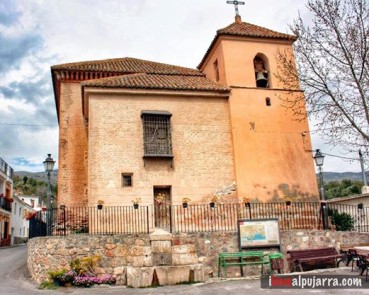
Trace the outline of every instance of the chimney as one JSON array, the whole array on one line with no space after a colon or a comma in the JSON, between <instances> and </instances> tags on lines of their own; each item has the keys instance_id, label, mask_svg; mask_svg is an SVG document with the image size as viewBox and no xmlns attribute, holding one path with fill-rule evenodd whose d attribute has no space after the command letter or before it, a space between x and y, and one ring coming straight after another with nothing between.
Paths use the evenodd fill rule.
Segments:
<instances>
[{"instance_id":1,"label":"chimney","mask_svg":"<svg viewBox=\"0 0 369 295\"><path fill-rule=\"evenodd\" d=\"M235 22L239 24L243 21L241 21L241 16L240 15L236 15L235 18Z\"/></svg>"}]
</instances>

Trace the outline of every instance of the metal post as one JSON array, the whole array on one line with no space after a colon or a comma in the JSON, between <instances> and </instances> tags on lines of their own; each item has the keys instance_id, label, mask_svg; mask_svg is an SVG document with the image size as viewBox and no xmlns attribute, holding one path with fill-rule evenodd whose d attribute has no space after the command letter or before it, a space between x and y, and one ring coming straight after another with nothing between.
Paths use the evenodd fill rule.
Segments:
<instances>
[{"instance_id":1,"label":"metal post","mask_svg":"<svg viewBox=\"0 0 369 295\"><path fill-rule=\"evenodd\" d=\"M324 230L329 229L328 226L328 214L326 206L326 203L322 203L321 206L322 215L323 227ZM325 201L324 186L324 182L323 177L322 168L323 167L319 166L320 188L320 199L321 201Z\"/></svg>"},{"instance_id":2,"label":"metal post","mask_svg":"<svg viewBox=\"0 0 369 295\"><path fill-rule=\"evenodd\" d=\"M147 225L147 233L149 234L150 233L149 218L149 208L150 207L146 206L146 211Z\"/></svg>"},{"instance_id":3,"label":"metal post","mask_svg":"<svg viewBox=\"0 0 369 295\"><path fill-rule=\"evenodd\" d=\"M328 219L327 208L327 204L325 203L321 203L322 218L323 224L323 228L324 230L329 229L328 226Z\"/></svg>"},{"instance_id":4,"label":"metal post","mask_svg":"<svg viewBox=\"0 0 369 295\"><path fill-rule=\"evenodd\" d=\"M359 151L359 155L361 167L363 181L363 185L366 186L368 185L367 182L365 171L364 164L363 156L360 149Z\"/></svg>"},{"instance_id":5,"label":"metal post","mask_svg":"<svg viewBox=\"0 0 369 295\"><path fill-rule=\"evenodd\" d=\"M47 198L47 236L50 236L51 234L51 226L52 216L51 199L51 189L50 180L51 176L49 170L47 175L48 177L48 181Z\"/></svg>"},{"instance_id":6,"label":"metal post","mask_svg":"<svg viewBox=\"0 0 369 295\"><path fill-rule=\"evenodd\" d=\"M320 184L320 199L324 201L325 200L324 189L324 184L323 177L322 168L323 167L319 166L319 170Z\"/></svg>"},{"instance_id":7,"label":"metal post","mask_svg":"<svg viewBox=\"0 0 369 295\"><path fill-rule=\"evenodd\" d=\"M66 207L64 206L62 207L63 213L63 224L64 236L66 236Z\"/></svg>"}]
</instances>

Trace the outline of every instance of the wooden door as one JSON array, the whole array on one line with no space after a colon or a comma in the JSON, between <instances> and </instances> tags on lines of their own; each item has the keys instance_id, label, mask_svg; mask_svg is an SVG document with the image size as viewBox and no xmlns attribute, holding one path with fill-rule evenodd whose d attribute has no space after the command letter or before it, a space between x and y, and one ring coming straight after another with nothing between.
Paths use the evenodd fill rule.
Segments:
<instances>
[{"instance_id":1,"label":"wooden door","mask_svg":"<svg viewBox=\"0 0 369 295\"><path fill-rule=\"evenodd\" d=\"M155 223L155 227L170 230L171 208L171 187L154 187L154 207Z\"/></svg>"}]
</instances>

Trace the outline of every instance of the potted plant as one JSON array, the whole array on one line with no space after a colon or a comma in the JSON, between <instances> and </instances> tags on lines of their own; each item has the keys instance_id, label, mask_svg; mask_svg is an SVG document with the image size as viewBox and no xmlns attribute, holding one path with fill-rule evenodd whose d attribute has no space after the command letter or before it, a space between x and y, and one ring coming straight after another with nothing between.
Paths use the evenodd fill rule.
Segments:
<instances>
[{"instance_id":1,"label":"potted plant","mask_svg":"<svg viewBox=\"0 0 369 295\"><path fill-rule=\"evenodd\" d=\"M182 204L183 208L187 208L188 206L188 202L192 201L190 200L192 199L186 197L182 199Z\"/></svg>"},{"instance_id":2,"label":"potted plant","mask_svg":"<svg viewBox=\"0 0 369 295\"><path fill-rule=\"evenodd\" d=\"M136 198L133 200L132 201L134 209L138 209L139 205L140 202L141 204L141 198Z\"/></svg>"},{"instance_id":3,"label":"potted plant","mask_svg":"<svg viewBox=\"0 0 369 295\"><path fill-rule=\"evenodd\" d=\"M242 200L245 205L245 207L249 207L250 205L250 199L247 197L243 197Z\"/></svg>"},{"instance_id":4,"label":"potted plant","mask_svg":"<svg viewBox=\"0 0 369 295\"><path fill-rule=\"evenodd\" d=\"M218 197L215 195L214 194L210 200L210 203L209 204L211 208L214 208L216 203L218 202Z\"/></svg>"},{"instance_id":5,"label":"potted plant","mask_svg":"<svg viewBox=\"0 0 369 295\"><path fill-rule=\"evenodd\" d=\"M98 200L97 203L97 207L100 211L103 207L104 201L102 200Z\"/></svg>"},{"instance_id":6,"label":"potted plant","mask_svg":"<svg viewBox=\"0 0 369 295\"><path fill-rule=\"evenodd\" d=\"M286 199L285 202L287 206L290 206L291 204L291 198L287 196L286 195Z\"/></svg>"},{"instance_id":7,"label":"potted plant","mask_svg":"<svg viewBox=\"0 0 369 295\"><path fill-rule=\"evenodd\" d=\"M358 205L358 209L363 209L364 205L363 203L359 203Z\"/></svg>"}]
</instances>

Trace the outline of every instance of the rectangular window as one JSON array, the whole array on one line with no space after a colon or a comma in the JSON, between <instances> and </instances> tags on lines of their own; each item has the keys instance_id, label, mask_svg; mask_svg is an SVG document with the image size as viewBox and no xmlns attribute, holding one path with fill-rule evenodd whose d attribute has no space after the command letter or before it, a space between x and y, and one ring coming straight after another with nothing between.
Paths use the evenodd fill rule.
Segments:
<instances>
[{"instance_id":1,"label":"rectangular window","mask_svg":"<svg viewBox=\"0 0 369 295\"><path fill-rule=\"evenodd\" d=\"M132 187L132 175L134 174L130 173L123 173L122 176L122 186L125 187Z\"/></svg>"},{"instance_id":2,"label":"rectangular window","mask_svg":"<svg viewBox=\"0 0 369 295\"><path fill-rule=\"evenodd\" d=\"M144 157L173 157L172 153L171 130L170 119L172 114L168 112L164 111L142 111L141 115L143 122L143 129L144 151Z\"/></svg>"}]
</instances>

